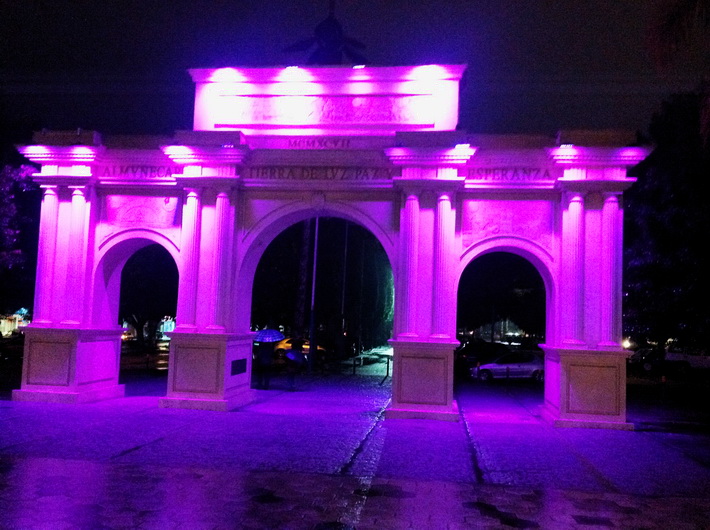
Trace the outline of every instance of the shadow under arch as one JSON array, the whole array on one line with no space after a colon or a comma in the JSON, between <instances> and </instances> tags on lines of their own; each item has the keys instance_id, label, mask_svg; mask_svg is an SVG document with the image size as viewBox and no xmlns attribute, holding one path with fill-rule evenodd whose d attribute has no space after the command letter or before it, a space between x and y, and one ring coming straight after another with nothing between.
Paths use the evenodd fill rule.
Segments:
<instances>
[{"instance_id":1,"label":"shadow under arch","mask_svg":"<svg viewBox=\"0 0 710 530\"><path fill-rule=\"evenodd\" d=\"M548 343L554 340L553 335L555 328L556 303L558 288L557 276L558 270L550 252L536 243L523 238L504 236L498 236L483 240L466 249L462 256L457 276L456 291L458 292L463 274L467 267L476 259L487 254L502 252L516 255L526 260L536 269L542 280L545 290L545 336Z\"/></svg>"},{"instance_id":2,"label":"shadow under arch","mask_svg":"<svg viewBox=\"0 0 710 530\"><path fill-rule=\"evenodd\" d=\"M100 246L93 275L92 288L93 286L91 321L93 327L100 328L118 328L118 318L120 298L121 278L121 273L127 261L138 251L152 244L158 244L168 252L173 259L180 275L180 265L178 249L172 240L157 232L146 230L128 230L115 234Z\"/></svg>"},{"instance_id":3,"label":"shadow under arch","mask_svg":"<svg viewBox=\"0 0 710 530\"><path fill-rule=\"evenodd\" d=\"M328 204L316 207L310 205L293 209L285 213L281 212L274 212L262 219L250 232L242 242L245 248L240 268L236 274L235 283L235 290L240 294L236 301L236 310L234 316L234 329L238 332L246 332L250 329L251 305L253 294L253 283L258 265L268 246L281 232L298 223L317 217L329 217L341 219L354 223L362 227L372 234L382 247L390 264L394 263L394 244L389 234L373 219L358 209L342 204Z\"/></svg>"}]
</instances>

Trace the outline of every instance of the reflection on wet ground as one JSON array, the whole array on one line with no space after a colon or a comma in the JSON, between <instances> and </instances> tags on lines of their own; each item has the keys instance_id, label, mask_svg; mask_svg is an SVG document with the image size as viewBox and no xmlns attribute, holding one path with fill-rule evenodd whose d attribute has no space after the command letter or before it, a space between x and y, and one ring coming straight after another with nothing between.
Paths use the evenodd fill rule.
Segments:
<instances>
[{"instance_id":1,"label":"reflection on wet ground","mask_svg":"<svg viewBox=\"0 0 710 530\"><path fill-rule=\"evenodd\" d=\"M462 417L458 423L382 418L391 393L389 378L361 374L301 375L297 393L285 392L277 378L271 391L259 391L253 404L229 413L160 409L157 398L165 388L164 376L126 377L127 398L83 405L40 404L0 401L0 528L359 528L710 528L710 444L706 433L657 429L632 432L576 429L553 429L539 419L540 387L528 384L481 385L472 381L456 388ZM669 417L641 407L636 417L666 425Z\"/></svg>"}]
</instances>

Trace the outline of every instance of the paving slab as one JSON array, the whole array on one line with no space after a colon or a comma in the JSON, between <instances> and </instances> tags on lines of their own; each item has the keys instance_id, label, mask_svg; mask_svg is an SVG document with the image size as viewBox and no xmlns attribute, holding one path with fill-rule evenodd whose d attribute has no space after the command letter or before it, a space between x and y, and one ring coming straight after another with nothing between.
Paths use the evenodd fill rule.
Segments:
<instances>
[{"instance_id":1,"label":"paving slab","mask_svg":"<svg viewBox=\"0 0 710 530\"><path fill-rule=\"evenodd\" d=\"M83 405L25 403L0 400L0 529L67 528L260 528L317 529L460 528L710 528L710 474L707 433L702 429L679 433L656 430L620 431L589 429L556 429L543 422L539 413L540 398L523 387L497 385L460 387L457 397L461 411L459 422L423 420L383 419L391 394L391 381L373 368L361 367L356 374L312 374L299 377L297 392L286 392L277 377L270 391L259 391L256 402L230 413L159 408L160 379L129 381L128 397ZM654 418L652 410L644 410L644 425Z\"/></svg>"}]
</instances>

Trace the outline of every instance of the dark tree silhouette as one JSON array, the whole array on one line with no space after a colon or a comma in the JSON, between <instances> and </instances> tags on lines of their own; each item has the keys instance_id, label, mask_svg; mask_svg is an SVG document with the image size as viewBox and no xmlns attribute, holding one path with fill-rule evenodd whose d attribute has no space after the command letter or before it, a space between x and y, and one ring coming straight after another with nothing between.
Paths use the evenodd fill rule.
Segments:
<instances>
[{"instance_id":1,"label":"dark tree silhouette","mask_svg":"<svg viewBox=\"0 0 710 530\"><path fill-rule=\"evenodd\" d=\"M680 61L698 63L700 75L699 85L700 103L700 117L698 125L702 138L706 143L710 141L710 30L710 0L664 0L659 5L648 32L651 53L659 69L664 72L675 62Z\"/></svg>"},{"instance_id":2,"label":"dark tree silhouette","mask_svg":"<svg viewBox=\"0 0 710 530\"><path fill-rule=\"evenodd\" d=\"M707 252L707 235L710 231L710 211L706 204L710 183L710 150L698 131L704 95L696 94L675 95L668 99L654 118L648 130L656 147L648 158L630 172L639 179L625 194L624 326L626 334L638 341L664 342L674 337L689 345L706 345L710 335L710 275L710 258Z\"/></svg>"},{"instance_id":3,"label":"dark tree silhouette","mask_svg":"<svg viewBox=\"0 0 710 530\"><path fill-rule=\"evenodd\" d=\"M38 222L38 212L34 211L37 201L37 186L31 181L30 176L35 170L32 166L19 166L5 165L0 171L0 313L18 310L20 304L29 306L32 302L32 293L28 286L33 284L35 254L36 250L36 234Z\"/></svg>"}]
</instances>

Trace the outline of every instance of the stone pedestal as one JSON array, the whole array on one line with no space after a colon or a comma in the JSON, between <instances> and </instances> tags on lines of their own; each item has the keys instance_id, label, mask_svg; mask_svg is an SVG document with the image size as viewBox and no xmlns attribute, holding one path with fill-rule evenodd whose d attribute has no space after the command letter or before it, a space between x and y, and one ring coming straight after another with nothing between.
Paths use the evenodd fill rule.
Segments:
<instances>
[{"instance_id":1,"label":"stone pedestal","mask_svg":"<svg viewBox=\"0 0 710 530\"><path fill-rule=\"evenodd\" d=\"M393 348L392 403L385 413L385 418L424 419L435 419L449 421L458 421L459 417L457 404L453 398L453 352L456 344L400 341L391 341Z\"/></svg>"},{"instance_id":2,"label":"stone pedestal","mask_svg":"<svg viewBox=\"0 0 710 530\"><path fill-rule=\"evenodd\" d=\"M254 399L254 392L250 387L252 359L252 344L251 335L247 336L223 333L196 333L176 331L170 334L171 344L167 396L160 400L160 407L222 411L227 411L249 403Z\"/></svg>"},{"instance_id":3,"label":"stone pedestal","mask_svg":"<svg viewBox=\"0 0 710 530\"><path fill-rule=\"evenodd\" d=\"M557 427L578 427L632 430L634 425L626 421L626 358L629 354L622 350L607 351L557 348L543 345L545 353L545 395L543 412L544 418Z\"/></svg>"},{"instance_id":4,"label":"stone pedestal","mask_svg":"<svg viewBox=\"0 0 710 530\"><path fill-rule=\"evenodd\" d=\"M101 329L77 329L38 327L28 326L25 330L25 341L21 389L12 391L12 400L72 403L80 403L124 396L124 386L118 384L118 379L121 345L121 328Z\"/></svg>"}]
</instances>

